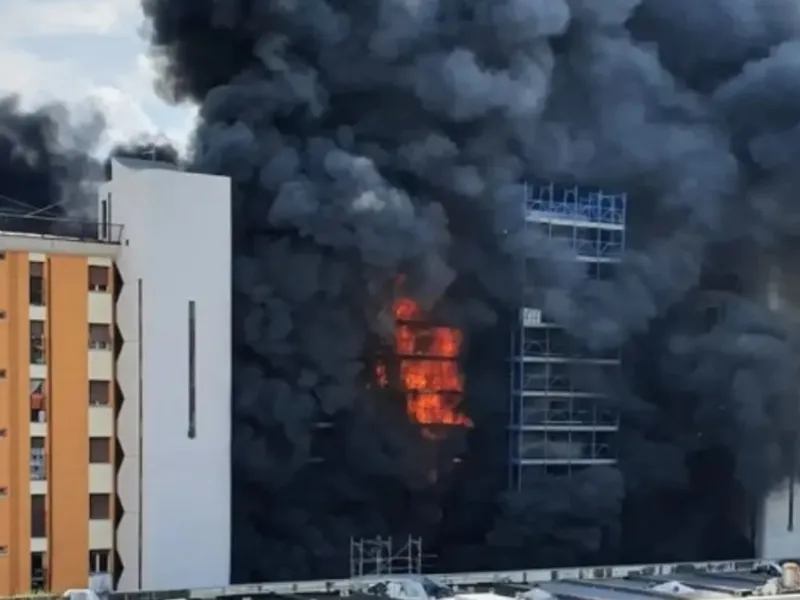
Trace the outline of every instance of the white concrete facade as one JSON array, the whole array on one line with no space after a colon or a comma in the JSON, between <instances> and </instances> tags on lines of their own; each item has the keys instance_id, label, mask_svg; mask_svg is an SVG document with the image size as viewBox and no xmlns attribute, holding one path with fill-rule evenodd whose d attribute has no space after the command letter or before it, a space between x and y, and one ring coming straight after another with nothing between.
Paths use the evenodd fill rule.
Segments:
<instances>
[{"instance_id":1,"label":"white concrete facade","mask_svg":"<svg viewBox=\"0 0 800 600\"><path fill-rule=\"evenodd\" d=\"M109 406L90 406L88 411L88 415L89 424L88 428L90 437L114 438L114 410Z\"/></svg>"},{"instance_id":2,"label":"white concrete facade","mask_svg":"<svg viewBox=\"0 0 800 600\"><path fill-rule=\"evenodd\" d=\"M88 291L88 310L87 323L113 324L113 297L111 293L107 292L93 291Z\"/></svg>"},{"instance_id":3,"label":"white concrete facade","mask_svg":"<svg viewBox=\"0 0 800 600\"><path fill-rule=\"evenodd\" d=\"M756 557L769 559L791 557L796 557L800 548L800 482L796 477L793 481L788 479L774 489L763 499L756 517ZM793 313L799 298L793 297L786 285L786 275L777 264L772 263L760 276L767 278L762 282L763 287L760 291L763 295L762 299L771 310L780 313Z\"/></svg>"},{"instance_id":4,"label":"white concrete facade","mask_svg":"<svg viewBox=\"0 0 800 600\"><path fill-rule=\"evenodd\" d=\"M97 381L112 381L114 372L114 360L113 349L109 347L101 349L88 349L88 376L90 380Z\"/></svg>"},{"instance_id":5,"label":"white concrete facade","mask_svg":"<svg viewBox=\"0 0 800 600\"><path fill-rule=\"evenodd\" d=\"M89 464L89 494L99 494L108 495L114 493L114 467L110 464Z\"/></svg>"},{"instance_id":6,"label":"white concrete facade","mask_svg":"<svg viewBox=\"0 0 800 600\"><path fill-rule=\"evenodd\" d=\"M769 493L762 503L756 522L756 558L772 559L777 558L795 557L800 547L800 483L787 481Z\"/></svg>"},{"instance_id":7,"label":"white concrete facade","mask_svg":"<svg viewBox=\"0 0 800 600\"><path fill-rule=\"evenodd\" d=\"M89 520L89 548L93 550L96 549L109 549L113 548L113 524L111 520Z\"/></svg>"},{"instance_id":8,"label":"white concrete facade","mask_svg":"<svg viewBox=\"0 0 800 600\"><path fill-rule=\"evenodd\" d=\"M117 549L123 566L118 590L218 587L229 583L230 549L231 225L230 181L223 177L187 173L142 161L113 160L111 181L101 188L99 213L125 229L117 263L123 283L116 306L116 322L124 341L116 366L117 381L124 397L117 419L117 436L125 455L117 476L117 492L124 511L117 530ZM194 394L190 394L190 303L194 303Z\"/></svg>"}]
</instances>

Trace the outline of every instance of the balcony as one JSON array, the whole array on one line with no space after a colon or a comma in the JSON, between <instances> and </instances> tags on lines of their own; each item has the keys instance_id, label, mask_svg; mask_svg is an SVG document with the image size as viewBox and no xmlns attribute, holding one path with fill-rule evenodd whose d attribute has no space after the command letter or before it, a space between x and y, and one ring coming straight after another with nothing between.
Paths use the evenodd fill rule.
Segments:
<instances>
[{"instance_id":1,"label":"balcony","mask_svg":"<svg viewBox=\"0 0 800 600\"><path fill-rule=\"evenodd\" d=\"M45 449L42 447L31 447L30 470L30 477L31 481L46 481L47 477L46 458Z\"/></svg>"}]
</instances>

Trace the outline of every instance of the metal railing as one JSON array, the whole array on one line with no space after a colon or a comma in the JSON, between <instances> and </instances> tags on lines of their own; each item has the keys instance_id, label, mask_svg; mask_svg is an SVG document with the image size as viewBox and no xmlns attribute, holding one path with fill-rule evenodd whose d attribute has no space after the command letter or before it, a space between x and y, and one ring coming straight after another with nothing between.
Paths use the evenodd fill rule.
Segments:
<instances>
[{"instance_id":1,"label":"metal railing","mask_svg":"<svg viewBox=\"0 0 800 600\"><path fill-rule=\"evenodd\" d=\"M95 219L86 219L23 215L11 213L0 213L0 235L21 235L48 238L61 238L82 241L120 245L122 241L123 226L118 224L103 223Z\"/></svg>"}]
</instances>

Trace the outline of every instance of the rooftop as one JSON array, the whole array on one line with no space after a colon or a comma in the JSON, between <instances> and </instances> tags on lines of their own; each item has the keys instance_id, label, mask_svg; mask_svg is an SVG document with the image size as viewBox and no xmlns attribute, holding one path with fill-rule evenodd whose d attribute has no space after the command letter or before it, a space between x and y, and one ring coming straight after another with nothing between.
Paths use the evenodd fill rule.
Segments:
<instances>
[{"instance_id":1,"label":"rooftop","mask_svg":"<svg viewBox=\"0 0 800 600\"><path fill-rule=\"evenodd\" d=\"M20 251L114 257L122 240L123 226L114 224L103 224L98 219L67 217L53 217L12 212L0 212L0 251Z\"/></svg>"},{"instance_id":2,"label":"rooftop","mask_svg":"<svg viewBox=\"0 0 800 600\"><path fill-rule=\"evenodd\" d=\"M755 568L724 572L700 571L676 572L661 575L642 572L629 574L625 576L605 579L567 579L538 583L534 585L514 584L496 584L493 591L502 596L523 598L530 600L670 600L680 598L735 598L749 596L772 596L779 595L800 599L800 582L787 584L781 579L784 568L772 563L765 563Z\"/></svg>"}]
</instances>

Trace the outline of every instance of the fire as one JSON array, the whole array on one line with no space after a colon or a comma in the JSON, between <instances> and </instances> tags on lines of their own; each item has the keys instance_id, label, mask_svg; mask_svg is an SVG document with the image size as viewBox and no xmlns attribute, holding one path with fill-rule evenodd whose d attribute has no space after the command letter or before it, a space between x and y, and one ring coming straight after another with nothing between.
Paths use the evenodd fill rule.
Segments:
<instances>
[{"instance_id":1,"label":"fire","mask_svg":"<svg viewBox=\"0 0 800 600\"><path fill-rule=\"evenodd\" d=\"M426 324L422 319L422 311L417 303L407 298L400 298L394 303L393 310L397 325L395 331L395 351L399 359L399 379L406 398L406 412L412 421L422 425L431 426L435 425L472 427L472 421L458 409L463 397L463 375L458 363L463 337L458 329ZM389 380L386 364L380 364L375 375L380 385L387 387Z\"/></svg>"}]
</instances>

